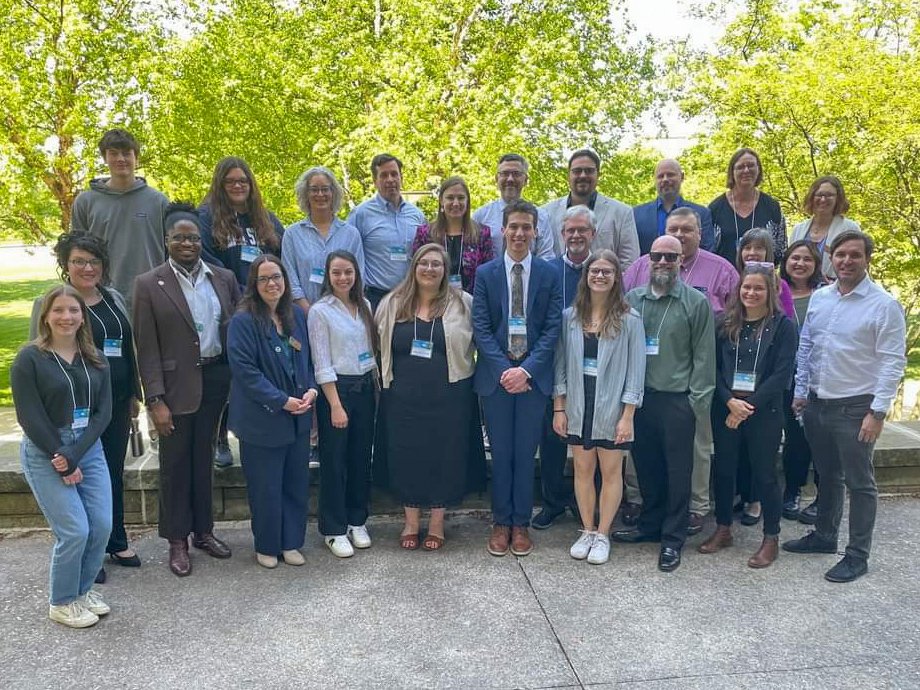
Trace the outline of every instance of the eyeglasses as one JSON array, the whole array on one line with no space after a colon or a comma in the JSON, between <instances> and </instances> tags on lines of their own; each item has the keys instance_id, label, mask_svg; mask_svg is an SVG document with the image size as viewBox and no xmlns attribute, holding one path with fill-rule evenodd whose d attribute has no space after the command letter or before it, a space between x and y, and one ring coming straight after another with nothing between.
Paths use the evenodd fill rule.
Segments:
<instances>
[{"instance_id":1,"label":"eyeglasses","mask_svg":"<svg viewBox=\"0 0 920 690\"><path fill-rule=\"evenodd\" d=\"M309 193L313 195L327 195L331 193L333 189L329 186L310 186L308 189Z\"/></svg>"},{"instance_id":2,"label":"eyeglasses","mask_svg":"<svg viewBox=\"0 0 920 690\"><path fill-rule=\"evenodd\" d=\"M593 175L597 173L597 167L578 167L576 168L571 168L569 172L575 176L585 175L589 176Z\"/></svg>"},{"instance_id":3,"label":"eyeglasses","mask_svg":"<svg viewBox=\"0 0 920 690\"><path fill-rule=\"evenodd\" d=\"M562 231L566 234L575 235L587 235L593 231L593 229L589 227L580 226L578 227L567 227Z\"/></svg>"},{"instance_id":4,"label":"eyeglasses","mask_svg":"<svg viewBox=\"0 0 920 690\"><path fill-rule=\"evenodd\" d=\"M524 173L521 171L502 171L498 172L498 179L521 179L524 177Z\"/></svg>"},{"instance_id":5,"label":"eyeglasses","mask_svg":"<svg viewBox=\"0 0 920 690\"><path fill-rule=\"evenodd\" d=\"M773 263L769 262L751 261L746 261L744 265L746 269L750 268L768 270L772 272L775 268Z\"/></svg>"},{"instance_id":6,"label":"eyeglasses","mask_svg":"<svg viewBox=\"0 0 920 690\"><path fill-rule=\"evenodd\" d=\"M75 258L68 261L69 264L79 269L83 269L89 266L94 269L98 269L102 267L103 261L98 258L89 259L89 260L81 258Z\"/></svg>"},{"instance_id":7,"label":"eyeglasses","mask_svg":"<svg viewBox=\"0 0 920 690\"><path fill-rule=\"evenodd\" d=\"M200 235L184 234L174 234L169 237L169 242L181 244L187 242L196 245L201 243L201 239Z\"/></svg>"},{"instance_id":8,"label":"eyeglasses","mask_svg":"<svg viewBox=\"0 0 920 690\"><path fill-rule=\"evenodd\" d=\"M736 164L732 170L739 172L756 170L759 166L755 163L749 163Z\"/></svg>"},{"instance_id":9,"label":"eyeglasses","mask_svg":"<svg viewBox=\"0 0 920 690\"><path fill-rule=\"evenodd\" d=\"M667 263L673 263L677 261L680 255L675 252L659 252L653 251L649 253L650 262L657 263L663 261Z\"/></svg>"},{"instance_id":10,"label":"eyeglasses","mask_svg":"<svg viewBox=\"0 0 920 690\"><path fill-rule=\"evenodd\" d=\"M281 284L283 281L283 276L281 273L278 273L267 276L259 276L256 278L256 282L261 285L265 285L270 282L277 284Z\"/></svg>"},{"instance_id":11,"label":"eyeglasses","mask_svg":"<svg viewBox=\"0 0 920 690\"><path fill-rule=\"evenodd\" d=\"M223 185L228 188L237 187L246 187L250 186L250 180L247 178L225 178L223 181Z\"/></svg>"},{"instance_id":12,"label":"eyeglasses","mask_svg":"<svg viewBox=\"0 0 920 690\"><path fill-rule=\"evenodd\" d=\"M444 268L444 263L440 261L419 261L417 265L420 268L424 270L438 270Z\"/></svg>"},{"instance_id":13,"label":"eyeglasses","mask_svg":"<svg viewBox=\"0 0 920 690\"><path fill-rule=\"evenodd\" d=\"M814 197L816 199L823 200L832 199L837 197L837 192L821 192L815 194Z\"/></svg>"},{"instance_id":14,"label":"eyeglasses","mask_svg":"<svg viewBox=\"0 0 920 690\"><path fill-rule=\"evenodd\" d=\"M588 270L588 274L593 277L598 277L598 276L606 278L613 276L616 272L612 269L590 268Z\"/></svg>"}]
</instances>

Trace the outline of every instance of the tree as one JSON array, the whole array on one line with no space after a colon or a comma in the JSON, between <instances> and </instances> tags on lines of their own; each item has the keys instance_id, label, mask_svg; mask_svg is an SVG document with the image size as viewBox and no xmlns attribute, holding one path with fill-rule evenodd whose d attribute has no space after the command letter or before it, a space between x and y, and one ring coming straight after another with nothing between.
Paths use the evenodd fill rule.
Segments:
<instances>
[{"instance_id":1,"label":"tree","mask_svg":"<svg viewBox=\"0 0 920 690\"><path fill-rule=\"evenodd\" d=\"M146 4L135 0L0 0L0 86L0 195L5 199L0 217L0 233L37 241L68 228L72 201L99 162L93 151L101 129L113 121L132 122L139 105L140 83L135 75L143 73L146 60L158 46L163 33L160 20L145 9Z\"/></svg>"}]
</instances>

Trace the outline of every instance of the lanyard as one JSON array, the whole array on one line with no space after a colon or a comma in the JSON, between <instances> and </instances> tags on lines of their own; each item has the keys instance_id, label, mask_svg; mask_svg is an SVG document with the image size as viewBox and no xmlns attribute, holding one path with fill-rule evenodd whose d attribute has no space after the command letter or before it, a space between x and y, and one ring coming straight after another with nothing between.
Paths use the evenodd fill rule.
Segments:
<instances>
[{"instance_id":1,"label":"lanyard","mask_svg":"<svg viewBox=\"0 0 920 690\"><path fill-rule=\"evenodd\" d=\"M436 324L437 317L431 321L431 327L430 331L429 338L426 342L433 344L433 331ZM418 319L417 313L414 318L414 336L413 340L418 341L417 327Z\"/></svg>"},{"instance_id":2,"label":"lanyard","mask_svg":"<svg viewBox=\"0 0 920 690\"><path fill-rule=\"evenodd\" d=\"M695 267L699 260L699 249L693 263L687 273L686 278L681 279L688 285L692 286L690 279L692 277L692 273Z\"/></svg>"},{"instance_id":3,"label":"lanyard","mask_svg":"<svg viewBox=\"0 0 920 690\"><path fill-rule=\"evenodd\" d=\"M758 359L762 340L762 336L765 326L765 319L760 325L757 332L757 345L755 353L755 357L752 369L754 369L752 373L756 373L756 367ZM736 347L736 353L734 373L737 375L738 371L740 348L740 333L739 336L739 341Z\"/></svg>"},{"instance_id":4,"label":"lanyard","mask_svg":"<svg viewBox=\"0 0 920 690\"><path fill-rule=\"evenodd\" d=\"M463 235L461 232L461 235L453 237L460 237L460 243L458 261L458 269L456 275L460 278L462 269L464 252ZM451 258L450 253L449 241L451 236L445 232L444 248L448 256L448 262ZM450 274L450 267L449 264L447 273Z\"/></svg>"},{"instance_id":5,"label":"lanyard","mask_svg":"<svg viewBox=\"0 0 920 690\"><path fill-rule=\"evenodd\" d=\"M732 204L733 215L736 233L736 248L740 242L741 237L739 229L738 218L738 214L734 207L734 204ZM751 212L751 229L754 229L756 210L759 203L760 195L758 194L754 206ZM732 200L734 203L734 194Z\"/></svg>"},{"instance_id":6,"label":"lanyard","mask_svg":"<svg viewBox=\"0 0 920 690\"><path fill-rule=\"evenodd\" d=\"M119 340L123 340L123 330L121 322L117 315L103 295L101 300L107 307L111 313L119 327ZM100 325L103 331L104 340L108 340L108 333L104 321L99 316L95 314L91 307L89 309L90 316L93 316Z\"/></svg>"},{"instance_id":7,"label":"lanyard","mask_svg":"<svg viewBox=\"0 0 920 690\"><path fill-rule=\"evenodd\" d=\"M662 327L667 315L671 305L675 299L672 297L667 306L657 329L655 337L657 339L659 338ZM642 305L640 314L644 320L644 311L645 301L643 298Z\"/></svg>"},{"instance_id":8,"label":"lanyard","mask_svg":"<svg viewBox=\"0 0 920 690\"><path fill-rule=\"evenodd\" d=\"M75 412L78 408L75 393L75 388L74 383L70 376L64 368L62 363L56 352L52 351L56 361L57 362L69 385L71 393L74 410ZM91 409L91 382L85 362L81 352L80 357L86 377L88 386L87 391L88 400L87 403L87 409Z\"/></svg>"}]
</instances>

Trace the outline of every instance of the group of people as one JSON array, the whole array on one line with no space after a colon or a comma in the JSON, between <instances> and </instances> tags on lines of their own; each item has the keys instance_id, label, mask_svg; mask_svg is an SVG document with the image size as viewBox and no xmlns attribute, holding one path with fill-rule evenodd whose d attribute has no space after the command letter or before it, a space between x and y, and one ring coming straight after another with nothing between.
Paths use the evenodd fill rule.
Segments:
<instances>
[{"instance_id":1,"label":"group of people","mask_svg":"<svg viewBox=\"0 0 920 690\"><path fill-rule=\"evenodd\" d=\"M109 130L98 144L110 174L75 199L71 229L53 248L64 282L35 301L32 340L18 354L10 373L17 416L24 432L21 454L24 473L56 537L51 566L50 618L66 625L87 628L110 610L92 584L104 580L103 558L130 568L141 564L124 531L122 475L129 430L143 403L159 441L159 535L169 542L169 568L179 577L192 573L189 544L215 558L230 558L230 548L213 533L212 468L232 463L225 428L237 437L247 486L256 559L264 568L303 564L312 435L319 441L319 531L332 554L345 558L373 544L367 527L371 475L389 488L405 508L399 547L435 551L445 547L444 510L485 485L484 424L491 452L492 527L487 552L525 556L534 548L529 528L546 529L570 508L582 524L569 555L596 565L608 561L613 541L659 543L658 569L668 572L679 567L686 537L702 531L712 484L717 528L697 549L710 554L732 545L732 511L739 492L748 522L763 520L763 542L747 565L766 568L778 557L781 516L816 524L816 531L782 545L789 552L836 553L845 485L851 494L850 537L845 556L824 575L831 581L851 581L866 572L877 501L871 454L905 367L905 323L900 305L867 276L874 242L849 219L842 184L832 176L816 179L805 200L810 219L795 227L789 247L778 202L758 190L764 172L756 152L741 148L729 161L726 192L705 208L682 199L683 171L673 159L656 167L657 200L632 208L597 191L601 159L587 148L569 157L569 194L539 208L524 199L528 162L517 153L501 156L495 178L501 197L473 212L468 186L460 176L444 179L432 221L402 196L402 164L394 155L378 154L370 165L377 193L340 220L344 191L329 168L311 167L295 183L303 219L285 228L265 206L248 163L232 156L219 162L202 205L170 203L135 174L140 148L128 131ZM819 490L816 503L802 509L798 501L812 461ZM534 517L534 475L539 447L542 508ZM571 446L575 479L569 485L564 469ZM784 482L775 467L782 444ZM612 531L618 511L625 529Z\"/></svg>"}]
</instances>

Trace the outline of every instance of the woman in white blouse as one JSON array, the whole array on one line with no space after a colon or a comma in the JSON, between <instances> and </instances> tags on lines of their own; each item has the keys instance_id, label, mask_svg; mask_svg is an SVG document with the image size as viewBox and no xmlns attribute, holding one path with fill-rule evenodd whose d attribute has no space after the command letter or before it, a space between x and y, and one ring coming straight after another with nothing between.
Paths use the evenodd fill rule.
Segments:
<instances>
[{"instance_id":1,"label":"woman in white blouse","mask_svg":"<svg viewBox=\"0 0 920 690\"><path fill-rule=\"evenodd\" d=\"M322 390L317 409L319 431L320 475L319 530L331 551L338 557L351 557L354 553L353 548L369 548L372 541L365 526L368 515L369 477L376 409L376 378L377 335L369 304L364 297L360 271L356 257L348 251L338 250L330 253L326 260L321 296L308 312L308 329L316 379Z\"/></svg>"}]
</instances>

